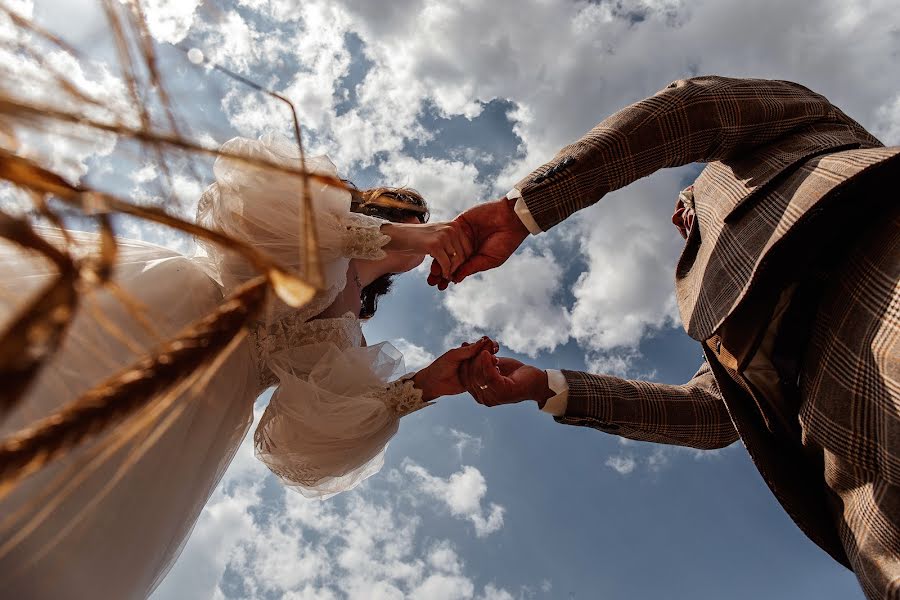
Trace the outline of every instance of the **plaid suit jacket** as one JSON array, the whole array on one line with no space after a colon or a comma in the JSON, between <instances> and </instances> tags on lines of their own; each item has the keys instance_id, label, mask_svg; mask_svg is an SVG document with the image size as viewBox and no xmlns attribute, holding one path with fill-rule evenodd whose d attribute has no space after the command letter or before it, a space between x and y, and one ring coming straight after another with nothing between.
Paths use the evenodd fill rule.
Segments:
<instances>
[{"instance_id":1,"label":"plaid suit jacket","mask_svg":"<svg viewBox=\"0 0 900 600\"><path fill-rule=\"evenodd\" d=\"M683 385L666 385L564 370L569 387L568 408L560 423L588 426L633 439L707 449L728 446L740 436L768 485L797 524L819 545L846 566L847 558L823 499L822 473L812 472L798 450L799 443L774 426L777 408L749 388L741 373L759 343L783 286L815 257L822 213L834 215L833 205L856 183L899 171L900 147L888 148L822 96L794 82L708 77L676 81L653 96L613 114L516 185L537 224L545 231L609 193L659 169L697 162L709 162L693 185L696 219L676 268L675 288L682 321L688 334L704 344L707 360L691 381Z\"/></svg>"}]
</instances>

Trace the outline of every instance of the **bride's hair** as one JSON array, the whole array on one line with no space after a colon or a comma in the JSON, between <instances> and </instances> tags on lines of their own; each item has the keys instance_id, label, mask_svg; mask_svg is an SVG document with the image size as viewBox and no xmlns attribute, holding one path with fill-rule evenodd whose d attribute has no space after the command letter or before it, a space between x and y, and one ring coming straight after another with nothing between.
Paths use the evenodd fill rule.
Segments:
<instances>
[{"instance_id":1,"label":"bride's hair","mask_svg":"<svg viewBox=\"0 0 900 600\"><path fill-rule=\"evenodd\" d=\"M422 223L427 222L430 215L426 201L418 192L410 188L378 187L359 191L351 182L344 180L351 192L351 211L384 219L393 222L407 222L411 217ZM363 319L372 317L376 312L379 297L388 293L393 283L393 274L386 274L379 277L361 290L362 305L359 317Z\"/></svg>"}]
</instances>

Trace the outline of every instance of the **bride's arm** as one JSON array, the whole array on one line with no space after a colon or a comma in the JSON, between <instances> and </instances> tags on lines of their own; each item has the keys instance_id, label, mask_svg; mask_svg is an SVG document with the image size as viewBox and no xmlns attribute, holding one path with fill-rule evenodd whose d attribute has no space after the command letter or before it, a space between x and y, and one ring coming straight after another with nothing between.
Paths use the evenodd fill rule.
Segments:
<instances>
[{"instance_id":1,"label":"bride's arm","mask_svg":"<svg viewBox=\"0 0 900 600\"><path fill-rule=\"evenodd\" d=\"M428 366L412 375L408 375L390 383L375 394L400 417L404 416L429 405L438 398L462 393L466 390L459 376L460 366L465 362L479 355L482 350L488 350L492 355L499 350L499 345L489 338L484 337L473 344L466 343L441 355Z\"/></svg>"},{"instance_id":2,"label":"bride's arm","mask_svg":"<svg viewBox=\"0 0 900 600\"><path fill-rule=\"evenodd\" d=\"M384 259L387 251L420 256L428 255L435 259L448 276L472 253L472 247L467 236L463 235L460 224L452 221L422 224L418 223L395 223L359 213L348 213L340 220L344 230L343 253L345 257L372 260Z\"/></svg>"},{"instance_id":3,"label":"bride's arm","mask_svg":"<svg viewBox=\"0 0 900 600\"><path fill-rule=\"evenodd\" d=\"M461 364L485 349L495 350L497 346L489 338L449 351L413 376L386 383L389 373L399 365L399 357L388 345L340 350L336 346L312 345L298 350L276 362L275 369L280 382L253 435L257 457L287 484L305 495L322 497L350 489L381 467L385 445L397 431L400 418L427 406L439 396L461 393L463 389L458 374Z\"/></svg>"},{"instance_id":4,"label":"bride's arm","mask_svg":"<svg viewBox=\"0 0 900 600\"><path fill-rule=\"evenodd\" d=\"M436 260L448 278L467 258L474 251L468 236L464 235L460 224L454 221L422 224L416 223L384 223L380 230L391 238L390 242L385 246L386 250L415 255L428 255Z\"/></svg>"},{"instance_id":5,"label":"bride's arm","mask_svg":"<svg viewBox=\"0 0 900 600\"><path fill-rule=\"evenodd\" d=\"M500 345L486 336L471 344L465 343L460 347L448 351L439 357L428 366L419 371L411 378L415 388L421 391L423 400L430 401L443 396L460 394L466 390L459 377L459 369L462 364L478 355L481 351L486 349L493 354L498 351Z\"/></svg>"}]
</instances>

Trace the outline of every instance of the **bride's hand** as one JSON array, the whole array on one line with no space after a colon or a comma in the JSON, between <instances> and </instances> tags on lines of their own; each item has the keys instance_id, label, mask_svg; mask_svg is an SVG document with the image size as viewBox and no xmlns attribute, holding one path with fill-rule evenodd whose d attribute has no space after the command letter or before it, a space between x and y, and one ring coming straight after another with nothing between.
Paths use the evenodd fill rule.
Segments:
<instances>
[{"instance_id":1,"label":"bride's hand","mask_svg":"<svg viewBox=\"0 0 900 600\"><path fill-rule=\"evenodd\" d=\"M432 364L416 373L413 379L415 387L419 388L423 394L423 400L429 401L442 396L460 394L466 390L460 379L460 366L485 350L492 354L496 353L499 349L499 345L488 337L484 337L472 344L465 343L460 347L449 351L436 359Z\"/></svg>"},{"instance_id":2,"label":"bride's hand","mask_svg":"<svg viewBox=\"0 0 900 600\"><path fill-rule=\"evenodd\" d=\"M473 250L470 240L463 232L462 226L454 221L422 224L396 223L384 223L381 228L381 232L391 237L391 241L385 246L385 250L418 255L429 255L437 262L446 278L453 274L457 268L467 260Z\"/></svg>"}]
</instances>

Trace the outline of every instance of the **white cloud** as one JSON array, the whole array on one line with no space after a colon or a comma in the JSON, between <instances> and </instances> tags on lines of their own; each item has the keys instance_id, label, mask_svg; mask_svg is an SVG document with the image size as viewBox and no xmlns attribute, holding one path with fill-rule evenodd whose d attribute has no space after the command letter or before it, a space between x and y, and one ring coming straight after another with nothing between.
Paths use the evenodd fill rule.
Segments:
<instances>
[{"instance_id":1,"label":"white cloud","mask_svg":"<svg viewBox=\"0 0 900 600\"><path fill-rule=\"evenodd\" d=\"M533 356L542 350L552 350L569 339L569 311L557 301L563 270L549 250L539 255L529 247L511 257L503 267L468 278L461 285L453 286L445 293L444 304L461 327L451 337L468 339L483 333L498 337L499 342L513 351Z\"/></svg>"},{"instance_id":2,"label":"white cloud","mask_svg":"<svg viewBox=\"0 0 900 600\"><path fill-rule=\"evenodd\" d=\"M640 353L632 349L626 349L619 352L609 352L591 353L585 356L585 364L588 372L602 374L611 375L623 378L630 378L633 376L634 362L641 357Z\"/></svg>"},{"instance_id":3,"label":"white cloud","mask_svg":"<svg viewBox=\"0 0 900 600\"><path fill-rule=\"evenodd\" d=\"M882 142L886 145L900 145L900 93L893 100L886 103L879 108L876 113L876 127L874 133L879 136Z\"/></svg>"},{"instance_id":4,"label":"white cloud","mask_svg":"<svg viewBox=\"0 0 900 600\"><path fill-rule=\"evenodd\" d=\"M60 51L47 52L42 55L43 64L11 51L6 46L0 46L0 63L5 65L0 72L6 78L4 90L20 102L70 111L107 122L133 124L134 119L123 81L112 73L105 63L77 60L70 54ZM24 156L37 160L76 184L88 172L88 161L109 155L116 146L116 135L84 127L60 124L50 121L41 129L16 128L20 147L16 150ZM95 102L89 103L77 100L61 88L56 79L57 75L64 76L70 86ZM19 32L17 36L21 42L30 37Z\"/></svg>"},{"instance_id":5,"label":"white cloud","mask_svg":"<svg viewBox=\"0 0 900 600\"><path fill-rule=\"evenodd\" d=\"M136 184L145 184L157 178L159 174L157 167L151 163L147 163L139 169L129 174L129 178Z\"/></svg>"},{"instance_id":6,"label":"white cloud","mask_svg":"<svg viewBox=\"0 0 900 600\"><path fill-rule=\"evenodd\" d=\"M7 8L17 15L26 18L32 18L34 11L34 4L33 0L10 0L5 3ZM4 16L3 21L4 27L2 33L6 36L10 35L10 30L4 29L8 26L8 21Z\"/></svg>"},{"instance_id":7,"label":"white cloud","mask_svg":"<svg viewBox=\"0 0 900 600\"><path fill-rule=\"evenodd\" d=\"M471 581L463 577L441 573L434 573L427 578L414 590L410 596L413 600L461 600L473 597L474 587Z\"/></svg>"},{"instance_id":8,"label":"white cloud","mask_svg":"<svg viewBox=\"0 0 900 600\"><path fill-rule=\"evenodd\" d=\"M678 188L678 173L669 171L657 178L640 181L602 205L593 208L579 219L577 229L588 266L572 288L576 300L572 312L572 334L583 347L595 351L607 352L618 347L635 348L648 330L677 323L678 316L673 291L673 269L679 253L680 239L668 220ZM622 366L630 366L626 357Z\"/></svg>"},{"instance_id":9,"label":"white cloud","mask_svg":"<svg viewBox=\"0 0 900 600\"><path fill-rule=\"evenodd\" d=\"M186 36L192 25L197 8L201 4L200 0L148 0L143 6L151 33L158 40L174 44L179 42Z\"/></svg>"},{"instance_id":10,"label":"white cloud","mask_svg":"<svg viewBox=\"0 0 900 600\"><path fill-rule=\"evenodd\" d=\"M503 524L504 507L493 503L486 507L482 507L482 500L487 491L486 481L480 471L475 467L467 466L445 478L432 475L423 467L406 458L403 467L404 472L412 476L415 483L420 491L445 504L453 516L471 521L478 537L483 537L500 529Z\"/></svg>"},{"instance_id":11,"label":"white cloud","mask_svg":"<svg viewBox=\"0 0 900 600\"><path fill-rule=\"evenodd\" d=\"M185 204L190 206L195 207L203 190L203 186L193 177L182 174L174 174L172 177L172 186L175 197L182 200Z\"/></svg>"},{"instance_id":12,"label":"white cloud","mask_svg":"<svg viewBox=\"0 0 900 600\"><path fill-rule=\"evenodd\" d=\"M152 598L225 598L227 587L223 578L227 570L232 585L237 578L244 598L269 596L316 599L343 598L351 599L454 598L470 600L505 600L512 597L507 591L489 583L480 593L456 547L447 539L424 539L420 534L422 519L415 509L432 503L408 502L421 494L428 499L439 493L456 516L474 521L479 536L496 530L502 523L502 508L492 505L486 518L480 505L487 487L478 469L468 467L445 480L431 476L425 469L411 462L405 463L404 471L412 470L415 485L395 471L383 479L399 487L381 495L358 490L345 495L346 502L310 500L279 486L266 486L269 473L253 456L252 436L248 436L203 512L178 562ZM256 409L256 422L261 414L261 406Z\"/></svg>"},{"instance_id":13,"label":"white cloud","mask_svg":"<svg viewBox=\"0 0 900 600\"><path fill-rule=\"evenodd\" d=\"M720 459L725 452L730 452L729 448L739 447L738 443L725 448L710 450L701 450L682 446L666 445L651 443L639 443L626 438L619 438L620 445L629 449L621 454L608 457L605 464L616 471L621 475L628 475L644 468L646 473L659 474L676 464L680 457L690 456L696 461L713 460ZM682 464L683 468L698 468L692 465L686 465Z\"/></svg>"},{"instance_id":14,"label":"white cloud","mask_svg":"<svg viewBox=\"0 0 900 600\"><path fill-rule=\"evenodd\" d=\"M235 12L227 11L214 23L195 28L199 47L213 59L288 97L295 104L303 129L315 132L316 142L308 148L314 153L327 153L344 173L358 165L372 165L379 152L397 153L402 149L405 140L426 140L429 136L416 120L426 93L422 86L397 79L395 73L376 59L376 67L357 88L358 106L339 115L337 105L348 98L349 90L337 88L350 67L350 57L344 39L354 29L345 10L338 3L320 2L262 4L245 0L244 5L269 15L273 26L264 31L258 30ZM264 129L273 127L287 133L291 122L284 106L235 83L223 100L223 108L233 124L245 135L258 135ZM287 70L291 75L286 83L277 84Z\"/></svg>"},{"instance_id":15,"label":"white cloud","mask_svg":"<svg viewBox=\"0 0 900 600\"><path fill-rule=\"evenodd\" d=\"M462 460L464 451L469 450L475 455L479 454L483 447L483 441L481 437L471 435L467 433L452 428L448 430L450 436L454 441L454 446L457 452L459 459Z\"/></svg>"},{"instance_id":16,"label":"white cloud","mask_svg":"<svg viewBox=\"0 0 900 600\"><path fill-rule=\"evenodd\" d=\"M182 165L169 165L171 177L164 177L161 170L155 164L149 163L128 173L128 179L135 184L127 195L128 199L136 204L154 206L164 205L170 213L192 219L195 213L197 203L202 192L202 186L192 175L177 170ZM197 248L193 237L176 229L160 224L136 218L118 215L115 220L117 234L129 239L146 241L175 250L185 255L191 255Z\"/></svg>"},{"instance_id":17,"label":"white cloud","mask_svg":"<svg viewBox=\"0 0 900 600\"><path fill-rule=\"evenodd\" d=\"M0 209L11 215L18 216L22 216L28 213L33 207L33 199L24 191L4 181L0 183Z\"/></svg>"},{"instance_id":18,"label":"white cloud","mask_svg":"<svg viewBox=\"0 0 900 600\"><path fill-rule=\"evenodd\" d=\"M609 457L605 462L605 464L616 471L621 475L627 475L633 472L637 465L635 459L630 456L618 455Z\"/></svg>"},{"instance_id":19,"label":"white cloud","mask_svg":"<svg viewBox=\"0 0 900 600\"><path fill-rule=\"evenodd\" d=\"M478 172L473 164L432 158L415 159L401 154L396 154L380 166L384 185L412 187L421 193L429 203L429 207L434 219L441 220L451 219L467 208L485 199L488 192L486 186L477 182Z\"/></svg>"},{"instance_id":20,"label":"white cloud","mask_svg":"<svg viewBox=\"0 0 900 600\"><path fill-rule=\"evenodd\" d=\"M658 446L646 459L647 468L652 472L659 472L669 465L671 458L665 446Z\"/></svg>"},{"instance_id":21,"label":"white cloud","mask_svg":"<svg viewBox=\"0 0 900 600\"><path fill-rule=\"evenodd\" d=\"M703 450L699 449L685 448L686 452L688 450L695 460L711 460L720 459L723 453L730 451L729 449L732 449L740 446L740 444L733 444L724 448Z\"/></svg>"},{"instance_id":22,"label":"white cloud","mask_svg":"<svg viewBox=\"0 0 900 600\"><path fill-rule=\"evenodd\" d=\"M285 94L298 106L303 122L319 130L329 129L335 116L335 103L340 99L337 93L337 86L349 70L351 57L344 43L348 28L347 19L339 8L328 3L303 5L298 7L298 16L302 17L304 31L293 40L293 56L304 67L296 72L285 90Z\"/></svg>"},{"instance_id":23,"label":"white cloud","mask_svg":"<svg viewBox=\"0 0 900 600\"><path fill-rule=\"evenodd\" d=\"M404 365L407 371L417 371L430 364L435 360L435 356L423 347L414 344L403 338L399 338L391 343L403 354Z\"/></svg>"},{"instance_id":24,"label":"white cloud","mask_svg":"<svg viewBox=\"0 0 900 600\"><path fill-rule=\"evenodd\" d=\"M435 545L429 552L427 558L428 563L438 569L451 574L458 574L462 572L462 566L459 558L453 546L447 542L443 541Z\"/></svg>"},{"instance_id":25,"label":"white cloud","mask_svg":"<svg viewBox=\"0 0 900 600\"><path fill-rule=\"evenodd\" d=\"M491 584L485 586L484 594L478 600L514 600L514 596L504 589L498 588ZM549 592L549 589L545 589L545 593Z\"/></svg>"},{"instance_id":26,"label":"white cloud","mask_svg":"<svg viewBox=\"0 0 900 600\"><path fill-rule=\"evenodd\" d=\"M285 126L289 122L290 116L283 104L267 96L248 92L235 86L222 97L222 108L229 116L230 122L242 136L253 138L258 137L270 127L276 119L282 119Z\"/></svg>"}]
</instances>

